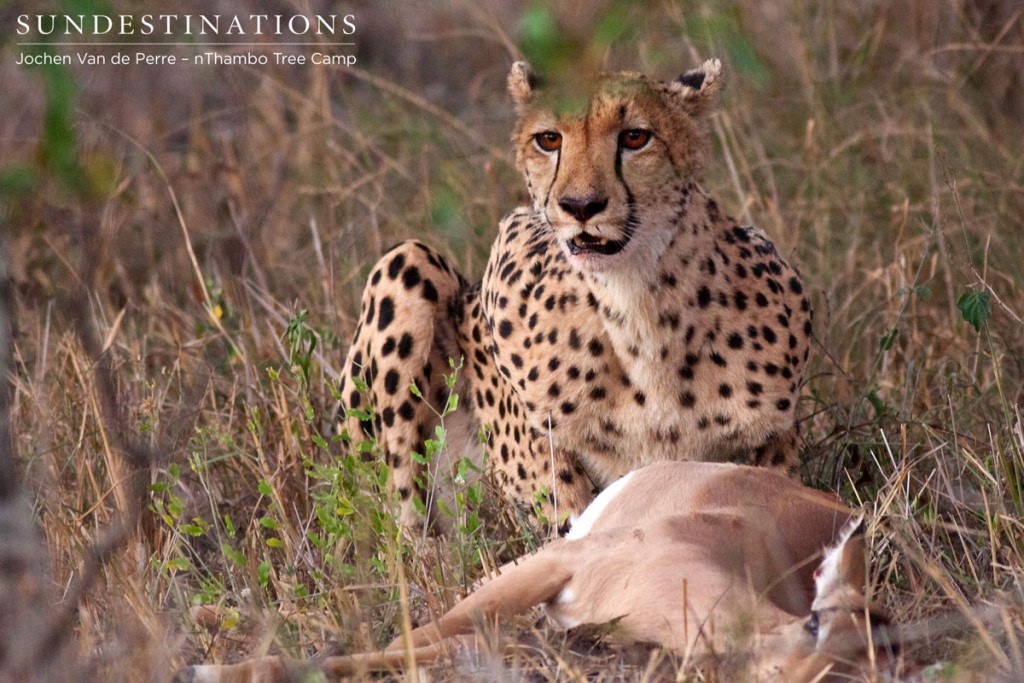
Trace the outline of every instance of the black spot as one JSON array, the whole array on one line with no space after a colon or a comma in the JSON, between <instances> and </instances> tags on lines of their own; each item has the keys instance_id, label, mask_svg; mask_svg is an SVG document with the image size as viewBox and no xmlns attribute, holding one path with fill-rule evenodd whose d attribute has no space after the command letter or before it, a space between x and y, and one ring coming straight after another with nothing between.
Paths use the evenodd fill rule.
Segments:
<instances>
[{"instance_id":1,"label":"black spot","mask_svg":"<svg viewBox=\"0 0 1024 683\"><path fill-rule=\"evenodd\" d=\"M432 281L428 279L424 279L422 289L424 298L432 302L436 302L440 299L436 288Z\"/></svg>"},{"instance_id":2,"label":"black spot","mask_svg":"<svg viewBox=\"0 0 1024 683\"><path fill-rule=\"evenodd\" d=\"M697 300L699 308L706 308L710 304L711 300L711 292L707 286L702 286L697 293Z\"/></svg>"},{"instance_id":3,"label":"black spot","mask_svg":"<svg viewBox=\"0 0 1024 683\"><path fill-rule=\"evenodd\" d=\"M575 350L579 350L582 346L582 342L576 330L577 329L571 329L569 337L569 345L571 349Z\"/></svg>"},{"instance_id":4,"label":"black spot","mask_svg":"<svg viewBox=\"0 0 1024 683\"><path fill-rule=\"evenodd\" d=\"M557 370L560 366L560 360L556 357L552 357L549 361L548 366L551 371Z\"/></svg>"},{"instance_id":5,"label":"black spot","mask_svg":"<svg viewBox=\"0 0 1024 683\"><path fill-rule=\"evenodd\" d=\"M574 478L572 472L568 470L561 470L558 474L559 479L566 484L572 484Z\"/></svg>"},{"instance_id":6,"label":"black spot","mask_svg":"<svg viewBox=\"0 0 1024 683\"><path fill-rule=\"evenodd\" d=\"M732 234L741 242L745 243L749 243L751 239L750 230L747 228L743 228L735 225L732 229Z\"/></svg>"},{"instance_id":7,"label":"black spot","mask_svg":"<svg viewBox=\"0 0 1024 683\"><path fill-rule=\"evenodd\" d=\"M734 295L734 303L736 308L741 311L746 310L748 297L744 292L740 291L736 291Z\"/></svg>"},{"instance_id":8,"label":"black spot","mask_svg":"<svg viewBox=\"0 0 1024 683\"><path fill-rule=\"evenodd\" d=\"M384 380L384 384L386 392L391 395L395 395L398 390L399 374L395 369L391 369L386 374Z\"/></svg>"},{"instance_id":9,"label":"black spot","mask_svg":"<svg viewBox=\"0 0 1024 683\"><path fill-rule=\"evenodd\" d=\"M507 444L502 443L500 450L500 455L503 463L507 463L509 459L509 450Z\"/></svg>"},{"instance_id":10,"label":"black spot","mask_svg":"<svg viewBox=\"0 0 1024 683\"><path fill-rule=\"evenodd\" d=\"M421 282L422 279L418 268L411 266L403 272L402 277L403 284L406 289L411 289Z\"/></svg>"},{"instance_id":11,"label":"black spot","mask_svg":"<svg viewBox=\"0 0 1024 683\"><path fill-rule=\"evenodd\" d=\"M679 399L680 405L684 408L693 408L696 402L696 397L691 391L685 391L680 394Z\"/></svg>"},{"instance_id":12,"label":"black spot","mask_svg":"<svg viewBox=\"0 0 1024 683\"><path fill-rule=\"evenodd\" d=\"M374 286L378 285L382 276L382 270L378 269L374 271L374 272L370 280L370 285Z\"/></svg>"},{"instance_id":13,"label":"black spot","mask_svg":"<svg viewBox=\"0 0 1024 683\"><path fill-rule=\"evenodd\" d=\"M719 387L719 393L723 398L727 398L731 397L733 391L731 385L726 383L722 383Z\"/></svg>"},{"instance_id":14,"label":"black spot","mask_svg":"<svg viewBox=\"0 0 1024 683\"><path fill-rule=\"evenodd\" d=\"M388 267L388 275L392 280L396 279L404 266L405 262L405 258L404 254L398 253L391 261Z\"/></svg>"},{"instance_id":15,"label":"black spot","mask_svg":"<svg viewBox=\"0 0 1024 683\"><path fill-rule=\"evenodd\" d=\"M789 284L790 288L793 293L798 295L803 292L803 287L798 277L795 276L790 279Z\"/></svg>"},{"instance_id":16,"label":"black spot","mask_svg":"<svg viewBox=\"0 0 1024 683\"><path fill-rule=\"evenodd\" d=\"M389 406L384 408L382 412L383 424L389 428L393 426L395 418L395 410Z\"/></svg>"},{"instance_id":17,"label":"black spot","mask_svg":"<svg viewBox=\"0 0 1024 683\"><path fill-rule=\"evenodd\" d=\"M727 367L727 362L721 355L716 352L712 352L709 356L712 362L721 367Z\"/></svg>"},{"instance_id":18,"label":"black spot","mask_svg":"<svg viewBox=\"0 0 1024 683\"><path fill-rule=\"evenodd\" d=\"M517 471L518 477L522 480L527 479L527 474L523 464L519 463L517 466Z\"/></svg>"},{"instance_id":19,"label":"black spot","mask_svg":"<svg viewBox=\"0 0 1024 683\"><path fill-rule=\"evenodd\" d=\"M680 318L678 314L673 312L659 314L658 324L663 327L667 326L676 331L680 325Z\"/></svg>"},{"instance_id":20,"label":"black spot","mask_svg":"<svg viewBox=\"0 0 1024 683\"><path fill-rule=\"evenodd\" d=\"M388 336L385 342L382 346L381 351L382 356L386 356L390 355L394 351L396 347L396 343L394 337Z\"/></svg>"},{"instance_id":21,"label":"black spot","mask_svg":"<svg viewBox=\"0 0 1024 683\"><path fill-rule=\"evenodd\" d=\"M567 415L572 413L576 410L576 406L573 402L567 401L561 404L560 408L563 414Z\"/></svg>"},{"instance_id":22,"label":"black spot","mask_svg":"<svg viewBox=\"0 0 1024 683\"><path fill-rule=\"evenodd\" d=\"M381 299L379 306L378 321L378 329L382 331L390 325L394 318L394 303L391 297L385 297Z\"/></svg>"},{"instance_id":23,"label":"black spot","mask_svg":"<svg viewBox=\"0 0 1024 683\"><path fill-rule=\"evenodd\" d=\"M414 418L415 412L413 405L408 401L404 401L400 406L398 410L398 415L405 420L410 421Z\"/></svg>"},{"instance_id":24,"label":"black spot","mask_svg":"<svg viewBox=\"0 0 1024 683\"><path fill-rule=\"evenodd\" d=\"M588 348L590 352L594 357L599 356L603 354L604 350L603 344L596 338L592 338L588 344Z\"/></svg>"},{"instance_id":25,"label":"black spot","mask_svg":"<svg viewBox=\"0 0 1024 683\"><path fill-rule=\"evenodd\" d=\"M777 338L776 334L773 329L767 326L762 326L761 332L764 339L767 343L772 344L776 342Z\"/></svg>"},{"instance_id":26,"label":"black spot","mask_svg":"<svg viewBox=\"0 0 1024 683\"><path fill-rule=\"evenodd\" d=\"M734 332L729 335L727 342L730 348L737 350L742 349L744 344L742 336L738 332Z\"/></svg>"},{"instance_id":27,"label":"black spot","mask_svg":"<svg viewBox=\"0 0 1024 683\"><path fill-rule=\"evenodd\" d=\"M522 368L524 364L523 359L517 354L513 353L510 358L514 366L518 369Z\"/></svg>"},{"instance_id":28,"label":"black spot","mask_svg":"<svg viewBox=\"0 0 1024 683\"><path fill-rule=\"evenodd\" d=\"M773 363L766 363L764 366L765 375L766 374L769 376L774 376L778 374L779 370L778 366Z\"/></svg>"},{"instance_id":29,"label":"black spot","mask_svg":"<svg viewBox=\"0 0 1024 683\"><path fill-rule=\"evenodd\" d=\"M580 371L578 367L574 366L570 366L567 371L567 376L573 380L578 379L580 375Z\"/></svg>"},{"instance_id":30,"label":"black spot","mask_svg":"<svg viewBox=\"0 0 1024 683\"><path fill-rule=\"evenodd\" d=\"M554 383L549 386L547 393L551 398L557 398L560 394L560 386L556 383Z\"/></svg>"},{"instance_id":31,"label":"black spot","mask_svg":"<svg viewBox=\"0 0 1024 683\"><path fill-rule=\"evenodd\" d=\"M605 398L607 394L605 388L600 386L598 386L593 388L590 392L590 398L594 400L601 400Z\"/></svg>"},{"instance_id":32,"label":"black spot","mask_svg":"<svg viewBox=\"0 0 1024 683\"><path fill-rule=\"evenodd\" d=\"M634 395L634 399L637 404L641 406L645 405L646 398L645 394L641 391L637 391Z\"/></svg>"},{"instance_id":33,"label":"black spot","mask_svg":"<svg viewBox=\"0 0 1024 683\"><path fill-rule=\"evenodd\" d=\"M735 272L738 277L742 279L747 277L747 269L743 263L737 263L735 268Z\"/></svg>"},{"instance_id":34,"label":"black spot","mask_svg":"<svg viewBox=\"0 0 1024 683\"><path fill-rule=\"evenodd\" d=\"M411 334L405 332L400 339L398 345L398 357L401 359L406 359L411 355L414 344L414 340Z\"/></svg>"},{"instance_id":35,"label":"black spot","mask_svg":"<svg viewBox=\"0 0 1024 683\"><path fill-rule=\"evenodd\" d=\"M511 335L512 331L512 323L508 320L504 320L499 324L498 331L499 335L503 338L507 338Z\"/></svg>"},{"instance_id":36,"label":"black spot","mask_svg":"<svg viewBox=\"0 0 1024 683\"><path fill-rule=\"evenodd\" d=\"M688 365L683 365L678 368L678 374L681 379L688 380L693 380L694 376L693 368Z\"/></svg>"},{"instance_id":37,"label":"black spot","mask_svg":"<svg viewBox=\"0 0 1024 683\"><path fill-rule=\"evenodd\" d=\"M678 77L678 82L695 90L699 90L701 87L705 79L705 75L704 71L695 70L689 71Z\"/></svg>"},{"instance_id":38,"label":"black spot","mask_svg":"<svg viewBox=\"0 0 1024 683\"><path fill-rule=\"evenodd\" d=\"M527 375L527 379L532 382L537 380L539 376L539 371L536 366L531 368Z\"/></svg>"},{"instance_id":39,"label":"black spot","mask_svg":"<svg viewBox=\"0 0 1024 683\"><path fill-rule=\"evenodd\" d=\"M755 302L759 307L764 308L768 306L769 304L768 300L764 294L759 291L755 296Z\"/></svg>"},{"instance_id":40,"label":"black spot","mask_svg":"<svg viewBox=\"0 0 1024 683\"><path fill-rule=\"evenodd\" d=\"M763 385L757 382L748 381L746 386L751 395L756 396L760 395L763 390Z\"/></svg>"},{"instance_id":41,"label":"black spot","mask_svg":"<svg viewBox=\"0 0 1024 683\"><path fill-rule=\"evenodd\" d=\"M791 400L784 398L777 400L776 406L779 411L785 411L789 409L791 405Z\"/></svg>"}]
</instances>

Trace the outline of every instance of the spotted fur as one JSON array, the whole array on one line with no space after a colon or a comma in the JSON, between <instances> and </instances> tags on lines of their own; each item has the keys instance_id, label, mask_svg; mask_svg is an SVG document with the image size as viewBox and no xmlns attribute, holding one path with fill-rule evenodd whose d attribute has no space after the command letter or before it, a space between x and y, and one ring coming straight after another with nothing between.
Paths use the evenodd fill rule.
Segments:
<instances>
[{"instance_id":1,"label":"spotted fur","mask_svg":"<svg viewBox=\"0 0 1024 683\"><path fill-rule=\"evenodd\" d=\"M605 75L597 81L584 109L573 111L536 88L528 67L517 62L508 79L519 117L513 142L534 206L517 208L502 220L481 284L470 286L441 254L418 242L404 242L385 255L372 271L363 297L359 324L346 362L341 391L350 408L372 407L377 414L371 424L348 420L353 436L375 433L392 469L392 484L405 502L403 522L417 523L410 499L430 493L416 488L421 467L409 456L434 434L437 407L446 404L448 358L465 360L456 389L463 398L461 437L449 440L457 457L480 458L482 450L507 496L527 508L544 491L548 518L581 512L595 492L637 466L660 460L708 460L791 467L795 461L794 410L811 334L811 314L801 278L760 230L737 224L699 185L709 147L705 122L722 82L720 64L714 59L672 82L657 82L635 73ZM370 386L368 397L355 390L354 376ZM412 381L422 390L424 400L409 393ZM475 437L483 427L483 446Z\"/></svg>"}]
</instances>

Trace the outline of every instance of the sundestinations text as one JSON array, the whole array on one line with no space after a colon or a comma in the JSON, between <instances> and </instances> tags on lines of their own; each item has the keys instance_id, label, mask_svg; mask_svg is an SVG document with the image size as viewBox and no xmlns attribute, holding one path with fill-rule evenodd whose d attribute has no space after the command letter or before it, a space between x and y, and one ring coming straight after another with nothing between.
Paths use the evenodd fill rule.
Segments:
<instances>
[{"instance_id":1,"label":"sundestinations text","mask_svg":"<svg viewBox=\"0 0 1024 683\"><path fill-rule=\"evenodd\" d=\"M315 15L311 18L304 15L254 14L245 16L235 15L145 14L138 16L126 14L112 15L68 15L43 14L39 15L21 15L17 17L17 35L26 36L34 30L41 36L62 35L117 35L121 36L186 35L353 35L356 30L354 15Z\"/></svg>"}]
</instances>

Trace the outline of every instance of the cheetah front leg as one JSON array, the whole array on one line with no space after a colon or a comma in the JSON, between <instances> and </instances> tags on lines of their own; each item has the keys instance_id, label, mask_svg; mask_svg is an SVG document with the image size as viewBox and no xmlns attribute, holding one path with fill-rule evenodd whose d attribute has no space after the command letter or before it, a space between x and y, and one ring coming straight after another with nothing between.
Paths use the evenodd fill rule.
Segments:
<instances>
[{"instance_id":1,"label":"cheetah front leg","mask_svg":"<svg viewBox=\"0 0 1024 683\"><path fill-rule=\"evenodd\" d=\"M416 508L425 504L423 466L412 457L413 453L425 454L425 440L433 438L449 393L445 380L450 358L457 362L463 353L457 340L465 281L443 256L418 241L405 241L389 250L373 268L361 300L360 319L345 362L340 388L344 407L370 413L371 419L346 418L345 423L354 444L373 437L390 470L389 484L401 499L400 522L405 529L415 529L425 522ZM366 384L367 392L361 392L357 379Z\"/></svg>"},{"instance_id":2,"label":"cheetah front leg","mask_svg":"<svg viewBox=\"0 0 1024 683\"><path fill-rule=\"evenodd\" d=\"M477 391L478 406L482 421L486 426L488 452L492 470L506 497L519 505L533 519L549 530L564 533L570 524L587 506L593 498L594 485L580 464L579 456L555 443L548 432L530 427L518 398L506 384L493 388L496 395L493 400L489 390L482 395Z\"/></svg>"}]
</instances>

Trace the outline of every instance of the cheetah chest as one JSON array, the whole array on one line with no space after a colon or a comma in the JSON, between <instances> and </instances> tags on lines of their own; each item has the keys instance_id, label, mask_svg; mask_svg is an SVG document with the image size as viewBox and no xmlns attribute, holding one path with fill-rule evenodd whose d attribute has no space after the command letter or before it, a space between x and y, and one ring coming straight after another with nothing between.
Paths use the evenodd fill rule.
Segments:
<instances>
[{"instance_id":1,"label":"cheetah chest","mask_svg":"<svg viewBox=\"0 0 1024 683\"><path fill-rule=\"evenodd\" d=\"M627 293L619 302L595 295L583 277L573 271L556 254L549 251L490 270L485 283L484 307L498 374L524 406L525 419L532 435L576 455L599 486L639 465L658 460L725 460L739 449L759 445L772 434L790 426L794 371L787 360L772 361L778 354L766 353L766 347L778 344L777 334L769 345L760 322L767 315L755 310L744 316L744 327L735 318L734 302L717 290L698 288L652 298L640 292Z\"/></svg>"}]
</instances>

